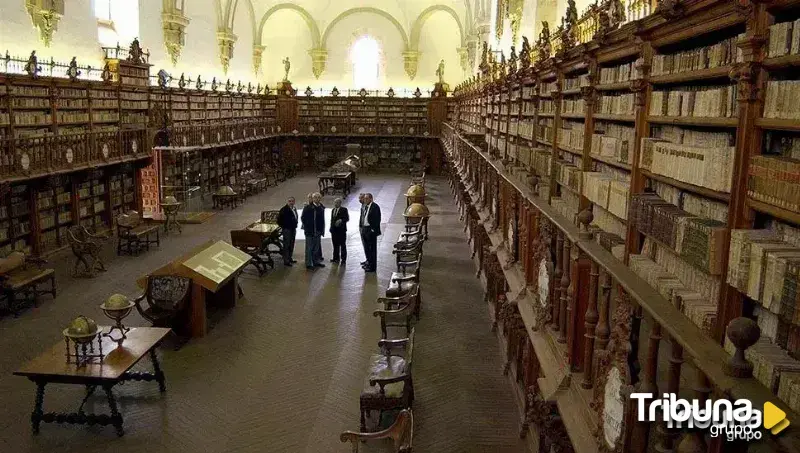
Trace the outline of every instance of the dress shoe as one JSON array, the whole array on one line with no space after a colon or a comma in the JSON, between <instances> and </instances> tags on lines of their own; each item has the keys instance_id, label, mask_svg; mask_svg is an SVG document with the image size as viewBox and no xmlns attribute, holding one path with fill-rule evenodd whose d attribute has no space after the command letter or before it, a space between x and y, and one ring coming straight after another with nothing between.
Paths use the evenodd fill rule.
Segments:
<instances>
[{"instance_id":1,"label":"dress shoe","mask_svg":"<svg viewBox=\"0 0 800 453\"><path fill-rule=\"evenodd\" d=\"M321 263L317 263L313 266L315 267L324 268L325 266L325 265Z\"/></svg>"},{"instance_id":2,"label":"dress shoe","mask_svg":"<svg viewBox=\"0 0 800 453\"><path fill-rule=\"evenodd\" d=\"M292 258L291 263L297 263L298 261L293 259Z\"/></svg>"},{"instance_id":3,"label":"dress shoe","mask_svg":"<svg viewBox=\"0 0 800 453\"><path fill-rule=\"evenodd\" d=\"M341 262L341 264L345 264L346 263L346 259L342 259Z\"/></svg>"},{"instance_id":4,"label":"dress shoe","mask_svg":"<svg viewBox=\"0 0 800 453\"><path fill-rule=\"evenodd\" d=\"M369 262L367 261L362 261L360 264L363 266L367 264Z\"/></svg>"},{"instance_id":5,"label":"dress shoe","mask_svg":"<svg viewBox=\"0 0 800 453\"><path fill-rule=\"evenodd\" d=\"M330 262L333 263L339 263L339 260L335 259L331 259Z\"/></svg>"},{"instance_id":6,"label":"dress shoe","mask_svg":"<svg viewBox=\"0 0 800 453\"><path fill-rule=\"evenodd\" d=\"M313 266L306 266L306 269L309 270L313 270L316 268Z\"/></svg>"}]
</instances>

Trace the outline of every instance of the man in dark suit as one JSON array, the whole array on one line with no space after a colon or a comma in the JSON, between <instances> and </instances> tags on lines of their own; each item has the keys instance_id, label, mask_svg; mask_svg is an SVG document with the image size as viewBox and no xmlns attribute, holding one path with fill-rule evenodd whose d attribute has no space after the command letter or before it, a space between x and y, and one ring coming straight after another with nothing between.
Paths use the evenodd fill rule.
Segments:
<instances>
[{"instance_id":1,"label":"man in dark suit","mask_svg":"<svg viewBox=\"0 0 800 453\"><path fill-rule=\"evenodd\" d=\"M286 205L280 209L277 221L282 230L283 246L283 251L284 265L291 266L298 261L293 259L293 255L296 235L296 231L298 223L298 213L295 207L295 197L289 197Z\"/></svg>"},{"instance_id":2,"label":"man in dark suit","mask_svg":"<svg viewBox=\"0 0 800 453\"><path fill-rule=\"evenodd\" d=\"M331 223L330 230L333 247L333 257L330 262L338 263L341 257L341 263L345 264L347 258L346 243L347 222L349 221L349 213L347 208L341 206L342 202L341 198L334 199L334 207L331 214Z\"/></svg>"},{"instance_id":3,"label":"man in dark suit","mask_svg":"<svg viewBox=\"0 0 800 453\"><path fill-rule=\"evenodd\" d=\"M326 267L321 261L321 238L324 234L325 221L324 216L324 208L321 204L321 194L315 192L312 197L312 202L304 207L301 218L306 239L305 254L306 267L310 270L316 267Z\"/></svg>"},{"instance_id":4,"label":"man in dark suit","mask_svg":"<svg viewBox=\"0 0 800 453\"><path fill-rule=\"evenodd\" d=\"M360 204L361 211L363 214L363 212L365 193L360 193L358 197L359 204ZM366 257L366 247L363 232L360 231L360 237L363 249ZM366 259L360 263L362 267L366 265L367 264L367 260ZM360 229L360 223L359 225L359 231Z\"/></svg>"},{"instance_id":5,"label":"man in dark suit","mask_svg":"<svg viewBox=\"0 0 800 453\"><path fill-rule=\"evenodd\" d=\"M375 272L377 259L377 239L381 234L380 226L381 220L381 214L379 206L373 202L373 197L371 193L366 193L364 199L364 204L362 208L359 224L362 237L364 241L365 251L367 262L364 266L365 272Z\"/></svg>"}]
</instances>

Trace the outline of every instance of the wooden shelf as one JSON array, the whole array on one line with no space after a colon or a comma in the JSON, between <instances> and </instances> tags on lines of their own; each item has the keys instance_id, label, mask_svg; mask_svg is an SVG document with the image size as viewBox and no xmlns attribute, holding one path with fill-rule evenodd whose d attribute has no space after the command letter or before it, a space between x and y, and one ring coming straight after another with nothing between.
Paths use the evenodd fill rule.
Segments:
<instances>
[{"instance_id":1,"label":"wooden shelf","mask_svg":"<svg viewBox=\"0 0 800 453\"><path fill-rule=\"evenodd\" d=\"M661 124L710 127L717 127L736 128L739 122L738 118L693 117L651 116L648 116L648 123Z\"/></svg>"},{"instance_id":2,"label":"wooden shelf","mask_svg":"<svg viewBox=\"0 0 800 453\"><path fill-rule=\"evenodd\" d=\"M800 131L800 120L783 119L775 118L757 118L755 124L759 127L765 129L769 129L791 131Z\"/></svg>"},{"instance_id":3,"label":"wooden shelf","mask_svg":"<svg viewBox=\"0 0 800 453\"><path fill-rule=\"evenodd\" d=\"M796 54L792 55L787 55L778 57L768 58L764 59L763 66L767 69L771 70L787 68L791 67L800 66L800 55Z\"/></svg>"},{"instance_id":4,"label":"wooden shelf","mask_svg":"<svg viewBox=\"0 0 800 453\"><path fill-rule=\"evenodd\" d=\"M687 183L664 176L652 173L646 170L641 170L643 175L649 178L702 196L720 201L726 202L730 202L730 194L716 191L703 187Z\"/></svg>"},{"instance_id":5,"label":"wooden shelf","mask_svg":"<svg viewBox=\"0 0 800 453\"><path fill-rule=\"evenodd\" d=\"M624 82L619 82L603 84L599 84L594 87L596 91L613 91L630 90L630 81L626 81Z\"/></svg>"},{"instance_id":6,"label":"wooden shelf","mask_svg":"<svg viewBox=\"0 0 800 453\"><path fill-rule=\"evenodd\" d=\"M800 225L800 213L760 201L754 199L748 196L746 202L749 207L754 210L771 216L777 219L792 223L796 225Z\"/></svg>"},{"instance_id":7,"label":"wooden shelf","mask_svg":"<svg viewBox=\"0 0 800 453\"><path fill-rule=\"evenodd\" d=\"M726 65L721 67L675 73L655 76L651 76L649 80L652 85L679 83L682 82L692 82L704 80L723 78L729 78L730 71L733 69L733 65Z\"/></svg>"},{"instance_id":8,"label":"wooden shelf","mask_svg":"<svg viewBox=\"0 0 800 453\"><path fill-rule=\"evenodd\" d=\"M624 170L631 172L631 167L629 164L613 161L605 157L593 155L590 154L590 158L593 160L604 163L604 164Z\"/></svg>"},{"instance_id":9,"label":"wooden shelf","mask_svg":"<svg viewBox=\"0 0 800 453\"><path fill-rule=\"evenodd\" d=\"M600 114L596 113L592 115L594 120L600 120L611 121L624 122L635 123L635 115L626 115L604 114Z\"/></svg>"},{"instance_id":10,"label":"wooden shelf","mask_svg":"<svg viewBox=\"0 0 800 453\"><path fill-rule=\"evenodd\" d=\"M574 119L585 120L587 114L585 113L561 113L561 118Z\"/></svg>"}]
</instances>

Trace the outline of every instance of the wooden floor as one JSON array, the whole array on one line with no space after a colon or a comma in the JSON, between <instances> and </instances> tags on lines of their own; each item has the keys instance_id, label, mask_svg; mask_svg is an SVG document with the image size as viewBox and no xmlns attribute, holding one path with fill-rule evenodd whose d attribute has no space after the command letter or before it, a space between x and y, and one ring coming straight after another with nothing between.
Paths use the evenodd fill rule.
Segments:
<instances>
[{"instance_id":1,"label":"wooden floor","mask_svg":"<svg viewBox=\"0 0 800 453\"><path fill-rule=\"evenodd\" d=\"M241 280L247 301L221 315L205 338L192 341L181 350L161 349L162 362L167 378L167 393L160 395L154 383L130 382L115 388L125 420L126 436L117 439L112 428L43 424L40 436L31 436L29 418L34 400L34 384L11 374L18 366L59 340L61 329L79 313L103 321L98 305L111 293L139 294L133 280L209 238L227 239L229 229L239 228L258 218L260 210L280 208L288 194L296 196L301 206L306 193L316 189L316 178L301 175L246 201L244 207L219 213L205 224L184 226L183 235L167 237L160 248L136 258L114 256L111 242L105 249L109 271L96 279L70 278L71 255L55 257L60 293L56 300L45 297L39 307L27 310L16 319L10 316L0 318L0 452L203 452L350 452L350 447L339 442L339 432L359 427L358 399L367 362L379 339L379 321L371 314L393 268L392 245L402 227L407 177L363 176L357 191L372 192L384 215L384 234L379 241L378 274L365 274L359 266L363 253L355 226L359 207L355 193L345 200L353 218L348 237L349 261L346 266L330 265L331 247L329 236L322 241L327 267L309 273L303 265L302 233L294 255L300 262L291 269L279 265L261 279L251 272ZM430 239L425 248L423 309L415 347L415 453L506 453L526 451L518 437L519 415L509 386L502 373L502 362L496 338L491 332L486 307L447 183L442 179L429 183ZM82 387L50 385L45 396L45 410L76 410L84 393ZM87 403L87 409L106 413L105 401L98 396ZM129 325L145 325L136 313L127 319ZM323 204L333 206L333 196L327 196ZM368 445L361 451L383 451Z\"/></svg>"}]
</instances>

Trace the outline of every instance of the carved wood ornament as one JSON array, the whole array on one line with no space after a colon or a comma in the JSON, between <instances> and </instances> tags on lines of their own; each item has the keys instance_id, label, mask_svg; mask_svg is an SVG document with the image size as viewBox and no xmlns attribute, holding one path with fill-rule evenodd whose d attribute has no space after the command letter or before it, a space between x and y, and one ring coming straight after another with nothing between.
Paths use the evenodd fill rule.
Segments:
<instances>
[{"instance_id":1,"label":"carved wood ornament","mask_svg":"<svg viewBox=\"0 0 800 453\"><path fill-rule=\"evenodd\" d=\"M620 292L617 297L615 310L613 314L613 327L607 351L596 351L597 363L594 396L591 406L596 412L600 422L595 434L600 451L607 453L621 453L625 448L632 410L630 395L634 390L631 371L628 362L628 358L632 350L630 340L633 309L626 293ZM606 401L607 398L617 398L616 401Z\"/></svg>"}]
</instances>

